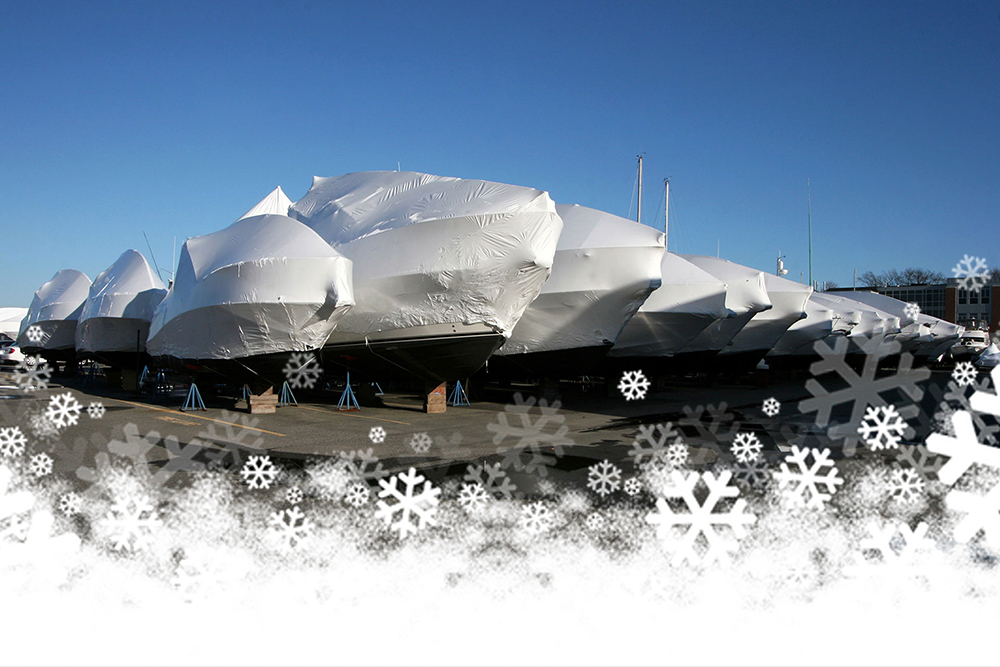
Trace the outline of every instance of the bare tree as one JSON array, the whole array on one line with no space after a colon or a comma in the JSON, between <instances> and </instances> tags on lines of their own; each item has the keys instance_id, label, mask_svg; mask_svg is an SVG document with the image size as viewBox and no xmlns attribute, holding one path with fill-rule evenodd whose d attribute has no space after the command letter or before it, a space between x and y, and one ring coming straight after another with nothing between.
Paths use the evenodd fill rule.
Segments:
<instances>
[{"instance_id":1,"label":"bare tree","mask_svg":"<svg viewBox=\"0 0 1000 667\"><path fill-rule=\"evenodd\" d=\"M868 270L858 277L864 286L871 288L878 288L890 286L931 284L945 282L945 277L942 273L918 268L908 268L901 271L893 269L877 274Z\"/></svg>"}]
</instances>

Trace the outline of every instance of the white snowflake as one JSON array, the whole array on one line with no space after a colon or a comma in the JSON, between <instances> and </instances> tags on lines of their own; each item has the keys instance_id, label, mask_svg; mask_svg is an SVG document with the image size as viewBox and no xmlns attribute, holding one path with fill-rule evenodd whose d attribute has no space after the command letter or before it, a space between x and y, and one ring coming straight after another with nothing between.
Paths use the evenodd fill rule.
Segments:
<instances>
[{"instance_id":1,"label":"white snowflake","mask_svg":"<svg viewBox=\"0 0 1000 667\"><path fill-rule=\"evenodd\" d=\"M498 499L502 498L511 499L513 494L516 490L516 486L512 483L507 474L502 468L500 463L489 464L485 462L481 465L469 464L463 479L468 482L482 486L486 492Z\"/></svg>"},{"instance_id":2,"label":"white snowflake","mask_svg":"<svg viewBox=\"0 0 1000 667\"><path fill-rule=\"evenodd\" d=\"M732 463L730 468L736 481L747 483L751 487L761 487L770 477L770 473L767 462L762 456L747 462L741 462L737 461Z\"/></svg>"},{"instance_id":3,"label":"white snowflake","mask_svg":"<svg viewBox=\"0 0 1000 667\"><path fill-rule=\"evenodd\" d=\"M154 530L158 528L160 523L153 505L149 501L136 498L117 498L106 516L106 525L114 548L122 552L135 550L140 547L148 545Z\"/></svg>"},{"instance_id":4,"label":"white snowflake","mask_svg":"<svg viewBox=\"0 0 1000 667\"><path fill-rule=\"evenodd\" d=\"M429 450L433 443L431 437L425 432L413 434L409 444L415 453L422 454L426 454Z\"/></svg>"},{"instance_id":5,"label":"white snowflake","mask_svg":"<svg viewBox=\"0 0 1000 667\"><path fill-rule=\"evenodd\" d=\"M763 445L755 434L747 432L739 432L735 437L731 446L731 450L736 459L741 463L750 463L760 457Z\"/></svg>"},{"instance_id":6,"label":"white snowflake","mask_svg":"<svg viewBox=\"0 0 1000 667\"><path fill-rule=\"evenodd\" d=\"M70 492L61 495L58 502L59 509L65 516L71 516L79 513L82 505L82 499L78 494Z\"/></svg>"},{"instance_id":7,"label":"white snowflake","mask_svg":"<svg viewBox=\"0 0 1000 667\"><path fill-rule=\"evenodd\" d=\"M700 561L726 563L739 548L739 539L745 538L747 526L756 522L757 517L747 510L745 498L737 498L740 489L728 484L732 473L723 470L717 477L711 472L699 473L695 471L685 472L677 470L671 472L671 486L667 489L666 498L682 498L688 512L675 513L664 496L656 499L656 511L646 515L645 522L656 526L657 536L667 549L674 550L673 564L679 567L685 560L694 565ZM708 493L702 504L695 495L695 490L700 481L707 487ZM736 498L729 511L716 511L723 498ZM675 538L677 526L689 526L678 543Z\"/></svg>"},{"instance_id":8,"label":"white snowflake","mask_svg":"<svg viewBox=\"0 0 1000 667\"><path fill-rule=\"evenodd\" d=\"M917 320L921 312L920 304L914 303L907 303L904 309L904 315L911 320Z\"/></svg>"},{"instance_id":9,"label":"white snowflake","mask_svg":"<svg viewBox=\"0 0 1000 667\"><path fill-rule=\"evenodd\" d=\"M353 450L349 452L339 452L340 459L348 473L360 479L371 482L379 480L388 475L378 457L374 455L373 447L365 450Z\"/></svg>"},{"instance_id":10,"label":"white snowflake","mask_svg":"<svg viewBox=\"0 0 1000 667\"><path fill-rule=\"evenodd\" d=\"M606 459L598 463L591 465L588 470L588 481L587 486L603 498L619 489L621 485L622 472L619 468Z\"/></svg>"},{"instance_id":11,"label":"white snowflake","mask_svg":"<svg viewBox=\"0 0 1000 667\"><path fill-rule=\"evenodd\" d=\"M870 407L866 410L864 421L858 428L858 432L866 444L874 450L891 449L897 448L906 428L905 423L893 405Z\"/></svg>"},{"instance_id":12,"label":"white snowflake","mask_svg":"<svg viewBox=\"0 0 1000 667\"><path fill-rule=\"evenodd\" d=\"M244 480L251 489L268 489L278 476L279 470L272 462L269 456L265 455L251 455L240 471L240 473Z\"/></svg>"},{"instance_id":13,"label":"white snowflake","mask_svg":"<svg viewBox=\"0 0 1000 667\"><path fill-rule=\"evenodd\" d=\"M386 436L386 432L382 426L376 426L371 429L369 433L369 437L372 442L376 444L379 444L385 441Z\"/></svg>"},{"instance_id":14,"label":"white snowflake","mask_svg":"<svg viewBox=\"0 0 1000 667\"><path fill-rule=\"evenodd\" d=\"M915 444L913 445L901 445L897 451L897 462L901 465L906 464L907 468L914 471L925 483L937 479L938 472L944 463L945 457L930 453L924 444Z\"/></svg>"},{"instance_id":15,"label":"white snowflake","mask_svg":"<svg viewBox=\"0 0 1000 667\"><path fill-rule=\"evenodd\" d=\"M536 481L536 489L539 494L546 496L554 496L557 492L557 486L551 479L540 479Z\"/></svg>"},{"instance_id":16,"label":"white snowflake","mask_svg":"<svg viewBox=\"0 0 1000 667\"><path fill-rule=\"evenodd\" d=\"M687 444L683 442L676 442L668 446L665 455L666 461L675 468L681 467L687 462L689 455L689 448Z\"/></svg>"},{"instance_id":17,"label":"white snowflake","mask_svg":"<svg viewBox=\"0 0 1000 667\"><path fill-rule=\"evenodd\" d=\"M891 471L888 483L888 490L890 495L905 504L911 504L917 501L925 488L925 481L913 468L900 468Z\"/></svg>"},{"instance_id":18,"label":"white snowflake","mask_svg":"<svg viewBox=\"0 0 1000 667\"><path fill-rule=\"evenodd\" d=\"M498 423L487 424L487 429L494 433L493 443L499 445L509 437L517 441L514 445L507 447L498 447L497 452L504 455L501 466L507 468L513 466L516 471L523 471L545 477L548 473L548 468L556 463L557 459L563 455L564 447L574 443L564 435L568 432L568 427L564 424L565 416L557 414L561 402L555 401L549 407L545 399L541 399L538 404L540 416L532 422L531 410L535 403L534 397L523 400L520 393L514 395L515 405L506 405L504 412L497 415ZM521 425L512 424L507 418L516 416ZM555 432L546 432L550 425L559 426Z\"/></svg>"},{"instance_id":19,"label":"white snowflake","mask_svg":"<svg viewBox=\"0 0 1000 667\"><path fill-rule=\"evenodd\" d=\"M405 538L410 534L429 525L436 525L436 514L441 490L436 488L411 466L407 472L394 475L388 480L378 480L382 489L379 493L379 498L393 498L396 502L390 504L383 500L377 502L376 517L383 519L392 530L396 530L400 538ZM415 496L416 486L423 481L423 488ZM419 521L419 524L413 522L414 514ZM397 487L401 481L403 485L402 491ZM398 511L399 519L393 520Z\"/></svg>"},{"instance_id":20,"label":"white snowflake","mask_svg":"<svg viewBox=\"0 0 1000 667\"><path fill-rule=\"evenodd\" d=\"M285 494L285 498L288 503L292 505L299 505L302 501L304 497L303 491L298 486L290 487Z\"/></svg>"},{"instance_id":21,"label":"white snowflake","mask_svg":"<svg viewBox=\"0 0 1000 667\"><path fill-rule=\"evenodd\" d=\"M826 429L830 438L844 438L842 450L845 456L854 456L860 438L858 430L869 406L881 407L889 404L880 394L892 391L902 392L912 400L912 404L906 406L898 411L900 418L907 419L917 417L920 411L919 402L924 392L918 384L930 377L930 369L911 369L913 358L911 353L900 353L901 345L897 340L885 345L877 336L867 339L859 338L858 342L864 355L864 365L860 373L850 365L847 356L851 343L846 336L834 337L832 345L823 340L814 344L814 350L822 359L809 366L813 375L835 373L849 385L831 392L815 379L809 379L805 386L813 397L800 401L799 408L802 413L817 412L816 425ZM878 368L884 358L900 354L896 373L878 377ZM836 407L845 404L851 406L850 418L844 423L831 426L832 414Z\"/></svg>"},{"instance_id":22,"label":"white snowflake","mask_svg":"<svg viewBox=\"0 0 1000 667\"><path fill-rule=\"evenodd\" d=\"M0 455L7 457L12 457L21 455L24 451L27 441L26 437L18 426L0 427Z\"/></svg>"},{"instance_id":23,"label":"white snowflake","mask_svg":"<svg viewBox=\"0 0 1000 667\"><path fill-rule=\"evenodd\" d=\"M106 409L101 402L91 402L88 407L87 411L88 415L91 419L102 419L106 412Z\"/></svg>"},{"instance_id":24,"label":"white snowflake","mask_svg":"<svg viewBox=\"0 0 1000 667\"><path fill-rule=\"evenodd\" d=\"M716 406L712 404L698 405L693 409L688 405L683 407L685 416L678 421L678 426L687 430L687 434L696 437L699 441L699 460L690 463L708 462L711 453L716 461L728 458L729 452L722 445L731 441L740 427L740 422L735 421L733 414L727 411L727 402L721 402Z\"/></svg>"},{"instance_id":25,"label":"white snowflake","mask_svg":"<svg viewBox=\"0 0 1000 667\"><path fill-rule=\"evenodd\" d=\"M458 501L463 508L469 512L473 512L477 511L487 504L490 497L483 485L478 483L463 483L459 493Z\"/></svg>"},{"instance_id":26,"label":"white snowflake","mask_svg":"<svg viewBox=\"0 0 1000 667\"><path fill-rule=\"evenodd\" d=\"M22 390L26 391L43 390L47 388L52 371L47 362L43 361L40 356L27 356L18 365L15 370L13 376L13 380Z\"/></svg>"},{"instance_id":27,"label":"white snowflake","mask_svg":"<svg viewBox=\"0 0 1000 667\"><path fill-rule=\"evenodd\" d=\"M313 353L299 353L291 354L283 370L285 378L293 389L303 388L308 389L313 388L322 374L323 370Z\"/></svg>"},{"instance_id":28,"label":"white snowflake","mask_svg":"<svg viewBox=\"0 0 1000 667\"><path fill-rule=\"evenodd\" d=\"M28 341L36 345L42 343L47 336L41 327L36 324L28 327L28 328L25 332Z\"/></svg>"},{"instance_id":29,"label":"white snowflake","mask_svg":"<svg viewBox=\"0 0 1000 667\"><path fill-rule=\"evenodd\" d=\"M36 477L40 477L45 476L51 473L53 469L53 459L45 453L39 453L32 457L29 464L29 471Z\"/></svg>"},{"instance_id":30,"label":"white snowflake","mask_svg":"<svg viewBox=\"0 0 1000 667\"><path fill-rule=\"evenodd\" d=\"M973 384L976 378L977 372L972 362L968 361L963 361L956 364L952 372L952 377L957 384L961 387L966 387Z\"/></svg>"},{"instance_id":31,"label":"white snowflake","mask_svg":"<svg viewBox=\"0 0 1000 667\"><path fill-rule=\"evenodd\" d=\"M586 517L585 524L587 529L593 532L598 532L604 527L606 522L603 516L597 512L593 512Z\"/></svg>"},{"instance_id":32,"label":"white snowflake","mask_svg":"<svg viewBox=\"0 0 1000 667\"><path fill-rule=\"evenodd\" d=\"M907 523L900 521L888 522L881 526L877 520L870 520L867 527L869 536L860 542L861 551L878 552L883 563L898 565L912 565L917 555L931 551L935 546L934 541L926 537L928 526L925 522L920 522L914 530Z\"/></svg>"},{"instance_id":33,"label":"white snowflake","mask_svg":"<svg viewBox=\"0 0 1000 667\"><path fill-rule=\"evenodd\" d=\"M959 278L958 288L974 292L978 291L987 284L990 274L985 259L968 255L964 255L963 260L962 258L952 270L954 277Z\"/></svg>"},{"instance_id":34,"label":"white snowflake","mask_svg":"<svg viewBox=\"0 0 1000 667\"><path fill-rule=\"evenodd\" d=\"M311 537L314 526L296 504L291 508L272 513L270 519L270 524L283 545L290 549L296 548Z\"/></svg>"},{"instance_id":35,"label":"white snowflake","mask_svg":"<svg viewBox=\"0 0 1000 667\"><path fill-rule=\"evenodd\" d=\"M681 442L680 434L674 429L672 423L667 422L662 424L648 425L641 425L628 455L633 458L634 464L637 469L654 457L660 454L665 454L670 445Z\"/></svg>"},{"instance_id":36,"label":"white snowflake","mask_svg":"<svg viewBox=\"0 0 1000 667\"><path fill-rule=\"evenodd\" d=\"M644 399L650 384L640 369L636 371L626 371L619 383L618 388L627 400Z\"/></svg>"},{"instance_id":37,"label":"white snowflake","mask_svg":"<svg viewBox=\"0 0 1000 667\"><path fill-rule=\"evenodd\" d=\"M344 501L357 509L367 504L370 498L370 489L364 484L354 483L344 496Z\"/></svg>"},{"instance_id":38,"label":"white snowflake","mask_svg":"<svg viewBox=\"0 0 1000 667\"><path fill-rule=\"evenodd\" d=\"M552 512L542 501L537 501L523 507L521 512L520 523L522 527L531 534L536 535L547 531L551 527L553 520Z\"/></svg>"},{"instance_id":39,"label":"white snowflake","mask_svg":"<svg viewBox=\"0 0 1000 667\"><path fill-rule=\"evenodd\" d=\"M838 471L833 461L829 459L830 449L820 451L816 449L802 448L793 445L792 450L781 464L781 470L774 473L784 496L795 504L804 504L808 507L822 508L844 480L838 476ZM789 468L788 463L793 463L799 468L793 473ZM814 459L811 467L806 464L810 456ZM822 468L830 468L825 474L821 474ZM827 488L825 492L818 490L821 485Z\"/></svg>"},{"instance_id":40,"label":"white snowflake","mask_svg":"<svg viewBox=\"0 0 1000 667\"><path fill-rule=\"evenodd\" d=\"M623 487L624 491L630 496L636 496L642 490L642 485L639 479L635 477L625 480Z\"/></svg>"},{"instance_id":41,"label":"white snowflake","mask_svg":"<svg viewBox=\"0 0 1000 667\"><path fill-rule=\"evenodd\" d=\"M73 396L70 391L50 397L48 406L45 413L46 418L58 429L77 424L82 406Z\"/></svg>"},{"instance_id":42,"label":"white snowflake","mask_svg":"<svg viewBox=\"0 0 1000 667\"><path fill-rule=\"evenodd\" d=\"M765 415L769 417L774 417L780 412L780 402L771 397L764 401L762 408Z\"/></svg>"}]
</instances>

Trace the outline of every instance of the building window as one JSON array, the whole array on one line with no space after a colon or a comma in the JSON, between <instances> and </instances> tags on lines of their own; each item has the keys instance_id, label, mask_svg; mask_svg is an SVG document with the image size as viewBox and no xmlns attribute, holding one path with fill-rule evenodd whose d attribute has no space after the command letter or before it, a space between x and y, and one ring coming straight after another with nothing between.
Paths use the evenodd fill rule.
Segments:
<instances>
[{"instance_id":1,"label":"building window","mask_svg":"<svg viewBox=\"0 0 1000 667\"><path fill-rule=\"evenodd\" d=\"M967 290L963 289L958 289L958 304L963 305L967 304Z\"/></svg>"},{"instance_id":2,"label":"building window","mask_svg":"<svg viewBox=\"0 0 1000 667\"><path fill-rule=\"evenodd\" d=\"M969 303L974 305L979 303L979 290L969 290Z\"/></svg>"},{"instance_id":3,"label":"building window","mask_svg":"<svg viewBox=\"0 0 1000 667\"><path fill-rule=\"evenodd\" d=\"M988 286L982 289L981 294L981 298L980 302L983 304L987 304L990 303L990 289L992 289Z\"/></svg>"}]
</instances>

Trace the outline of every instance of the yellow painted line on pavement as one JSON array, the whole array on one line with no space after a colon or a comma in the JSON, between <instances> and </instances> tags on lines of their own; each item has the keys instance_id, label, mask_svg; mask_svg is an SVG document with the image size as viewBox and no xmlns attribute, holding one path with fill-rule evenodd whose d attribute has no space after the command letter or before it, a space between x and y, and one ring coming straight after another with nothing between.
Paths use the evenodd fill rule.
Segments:
<instances>
[{"instance_id":1,"label":"yellow painted line on pavement","mask_svg":"<svg viewBox=\"0 0 1000 667\"><path fill-rule=\"evenodd\" d=\"M327 414L331 414L342 415L371 420L383 422L389 422L408 426L412 424L409 423L385 418L370 417L357 414L352 411L329 410L317 408L312 408L308 406L300 405L298 407L301 409L311 410L321 412Z\"/></svg>"},{"instance_id":2,"label":"yellow painted line on pavement","mask_svg":"<svg viewBox=\"0 0 1000 667\"><path fill-rule=\"evenodd\" d=\"M283 434L258 428L243 425L237 422L236 423L202 416L193 414L184 413L184 417L200 419L241 428L260 432L281 437L287 437ZM110 400L156 411L171 413L175 413L175 410L159 408L139 403L118 399L109 398L105 400Z\"/></svg>"}]
</instances>

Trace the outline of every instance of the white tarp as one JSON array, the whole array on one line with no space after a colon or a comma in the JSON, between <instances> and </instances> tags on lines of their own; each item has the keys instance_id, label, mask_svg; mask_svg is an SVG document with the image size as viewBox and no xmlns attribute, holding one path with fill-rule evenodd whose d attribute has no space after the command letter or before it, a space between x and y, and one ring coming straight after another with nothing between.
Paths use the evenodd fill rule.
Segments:
<instances>
[{"instance_id":1,"label":"white tarp","mask_svg":"<svg viewBox=\"0 0 1000 667\"><path fill-rule=\"evenodd\" d=\"M240 219L227 228L214 233L189 239L183 246L173 286L155 311L146 348L150 355L186 359L232 359L284 352L320 349L343 314L354 304L351 282L351 264L308 227L286 216L265 215Z\"/></svg>"},{"instance_id":2,"label":"white tarp","mask_svg":"<svg viewBox=\"0 0 1000 667\"><path fill-rule=\"evenodd\" d=\"M270 193L238 219L242 219L262 215L277 215L288 216L289 209L292 204L291 200L286 196L279 185Z\"/></svg>"},{"instance_id":3,"label":"white tarp","mask_svg":"<svg viewBox=\"0 0 1000 667\"><path fill-rule=\"evenodd\" d=\"M725 283L675 253L664 252L661 262L661 286L651 294L624 328L615 345L608 354L612 357L669 357L677 353L708 327L725 318L737 315L726 306L730 301Z\"/></svg>"},{"instance_id":4,"label":"white tarp","mask_svg":"<svg viewBox=\"0 0 1000 667\"><path fill-rule=\"evenodd\" d=\"M901 351L905 352L913 349L920 345L925 345L933 342L930 323L918 316L914 318L907 314L907 303L895 298L875 292L861 290L847 293L848 297L877 309L899 319L900 331L895 338L901 345Z\"/></svg>"},{"instance_id":5,"label":"white tarp","mask_svg":"<svg viewBox=\"0 0 1000 667\"><path fill-rule=\"evenodd\" d=\"M822 303L830 304L834 308L853 319L857 319L857 323L850 332L849 338L859 345L865 344L865 340L873 341L864 348L870 353L885 354L896 335L900 332L899 319L878 309L850 298L843 292L825 292L816 294L816 298Z\"/></svg>"},{"instance_id":6,"label":"white tarp","mask_svg":"<svg viewBox=\"0 0 1000 667\"><path fill-rule=\"evenodd\" d=\"M57 272L52 279L41 286L36 292L26 316L22 321L17 341L19 346L30 349L37 348L48 350L66 350L75 348L75 334L78 318L89 295L91 281L84 273L73 269L65 269ZM38 325L42 333L41 340L36 343L27 339L26 332L33 325Z\"/></svg>"},{"instance_id":7,"label":"white tarp","mask_svg":"<svg viewBox=\"0 0 1000 667\"><path fill-rule=\"evenodd\" d=\"M96 278L89 290L90 295L80 315L76 335L76 349L81 352L135 352L137 343L144 348L154 310L167 294L167 288L138 251L131 249L125 251L113 264Z\"/></svg>"},{"instance_id":8,"label":"white tarp","mask_svg":"<svg viewBox=\"0 0 1000 667\"><path fill-rule=\"evenodd\" d=\"M653 228L608 213L577 205L555 205L564 226L557 247L550 277L542 286L540 294L527 308L515 327L512 336L495 355L504 355L596 347L615 342L628 321L661 281L660 265L664 249L664 235Z\"/></svg>"},{"instance_id":9,"label":"white tarp","mask_svg":"<svg viewBox=\"0 0 1000 667\"><path fill-rule=\"evenodd\" d=\"M1000 365L1000 347L998 347L997 343L993 342L984 350L974 364L981 368L987 368L991 369Z\"/></svg>"},{"instance_id":10,"label":"white tarp","mask_svg":"<svg viewBox=\"0 0 1000 667\"><path fill-rule=\"evenodd\" d=\"M357 304L337 327L338 341L346 334L360 340L375 332L398 332L400 339L419 329L445 324L480 324L509 335L526 307L536 296L549 275L562 224L548 193L529 188L477 180L452 178L409 172L363 172L328 178L315 177L309 192L291 207L289 214L308 225L354 263L354 281Z\"/></svg>"},{"instance_id":11,"label":"white tarp","mask_svg":"<svg viewBox=\"0 0 1000 667\"><path fill-rule=\"evenodd\" d=\"M0 307L0 339L7 338L16 339L20 329L21 322L27 314L29 308L19 307Z\"/></svg>"},{"instance_id":12,"label":"white tarp","mask_svg":"<svg viewBox=\"0 0 1000 667\"><path fill-rule=\"evenodd\" d=\"M682 257L726 284L726 306L734 313L733 317L724 318L713 323L703 331L682 349L682 353L713 351L722 351L757 314L773 307L767 293L763 272L724 260L707 256L681 254Z\"/></svg>"}]
</instances>

